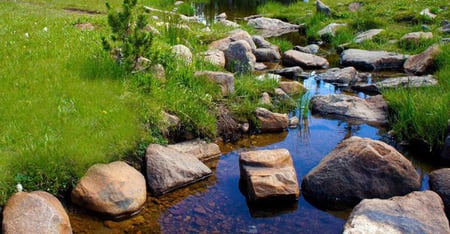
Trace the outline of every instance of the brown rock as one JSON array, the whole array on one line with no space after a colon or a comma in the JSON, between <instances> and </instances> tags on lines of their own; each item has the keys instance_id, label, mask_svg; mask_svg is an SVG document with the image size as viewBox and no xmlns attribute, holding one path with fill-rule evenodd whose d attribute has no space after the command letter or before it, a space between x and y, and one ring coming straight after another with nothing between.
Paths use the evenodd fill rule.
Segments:
<instances>
[{"instance_id":1,"label":"brown rock","mask_svg":"<svg viewBox=\"0 0 450 234\"><path fill-rule=\"evenodd\" d=\"M125 217L131 216L139 212L145 203L147 195L146 192L146 185L144 176L138 171L124 162L120 161L116 161L108 164L96 164L90 167L84 176L80 180L71 193L72 202L85 208L99 213L115 219L121 219Z\"/></svg>"},{"instance_id":2,"label":"brown rock","mask_svg":"<svg viewBox=\"0 0 450 234\"><path fill-rule=\"evenodd\" d=\"M232 73L224 72L204 71L200 71L202 72L197 72L196 71L195 76L199 77L200 76L205 76L210 80L220 85L222 94L223 96L227 96L234 93L234 76Z\"/></svg>"},{"instance_id":3,"label":"brown rock","mask_svg":"<svg viewBox=\"0 0 450 234\"><path fill-rule=\"evenodd\" d=\"M440 49L439 50L439 45L433 45L423 52L419 54L410 57L405 61L404 66L403 66L406 72L409 73L417 75L427 74L428 73L432 73L436 68L434 61L435 56L439 53Z\"/></svg>"},{"instance_id":4,"label":"brown rock","mask_svg":"<svg viewBox=\"0 0 450 234\"><path fill-rule=\"evenodd\" d=\"M293 95L303 93L301 92L306 92L306 89L300 82L296 81L281 81L283 82L279 82L279 85L282 90L289 95Z\"/></svg>"},{"instance_id":5,"label":"brown rock","mask_svg":"<svg viewBox=\"0 0 450 234\"><path fill-rule=\"evenodd\" d=\"M211 50L204 53L204 59L209 62L220 67L225 67L225 57L223 51L219 50Z\"/></svg>"},{"instance_id":6,"label":"brown rock","mask_svg":"<svg viewBox=\"0 0 450 234\"><path fill-rule=\"evenodd\" d=\"M241 173L241 179L247 187L247 197L251 202L272 199L294 200L298 200L299 196L299 189L297 177L289 151L285 149L278 149L274 150L265 150L244 152L240 154L239 162Z\"/></svg>"},{"instance_id":7,"label":"brown rock","mask_svg":"<svg viewBox=\"0 0 450 234\"><path fill-rule=\"evenodd\" d=\"M145 158L146 163L147 181L151 191L154 195L158 196L184 186L191 184L208 177L212 174L212 171L192 154L182 153L174 149L154 144L148 146Z\"/></svg>"},{"instance_id":8,"label":"brown rock","mask_svg":"<svg viewBox=\"0 0 450 234\"><path fill-rule=\"evenodd\" d=\"M268 105L272 105L272 103L270 95L266 92L265 92L263 93L262 93L260 101L261 104Z\"/></svg>"},{"instance_id":9,"label":"brown rock","mask_svg":"<svg viewBox=\"0 0 450 234\"><path fill-rule=\"evenodd\" d=\"M344 228L344 234L354 234L365 233L369 234L382 233L414 233L439 234L450 233L449 223L444 214L442 201L437 194L431 191L424 191L422 192L413 192L405 196L399 197L395 197L386 200L376 199L365 199L354 208Z\"/></svg>"},{"instance_id":10,"label":"brown rock","mask_svg":"<svg viewBox=\"0 0 450 234\"><path fill-rule=\"evenodd\" d=\"M287 129L289 122L288 115L286 114L273 113L268 110L264 108L257 108L255 112L256 114L257 119L259 120L261 124L260 129L262 132L281 132Z\"/></svg>"},{"instance_id":11,"label":"brown rock","mask_svg":"<svg viewBox=\"0 0 450 234\"><path fill-rule=\"evenodd\" d=\"M218 157L222 154L218 145L214 143L208 143L204 141L198 140L192 140L194 141L190 141L174 144L169 145L166 147L179 151L179 152L191 154L198 158L198 159L202 161L207 161Z\"/></svg>"},{"instance_id":12,"label":"brown rock","mask_svg":"<svg viewBox=\"0 0 450 234\"><path fill-rule=\"evenodd\" d=\"M445 208L445 212L448 218L450 219L450 168L444 168L438 170L432 171L429 175L429 185L431 190L435 192L440 196L444 203Z\"/></svg>"},{"instance_id":13,"label":"brown rock","mask_svg":"<svg viewBox=\"0 0 450 234\"><path fill-rule=\"evenodd\" d=\"M302 182L302 192L306 199L319 206L331 209L340 209L350 207L355 205L363 199L370 198L388 198L395 196L404 195L413 191L420 189L420 178L415 169L410 162L393 147L383 142L354 136L342 142L331 152L312 170L305 176Z\"/></svg>"},{"instance_id":14,"label":"brown rock","mask_svg":"<svg viewBox=\"0 0 450 234\"><path fill-rule=\"evenodd\" d=\"M69 218L61 203L52 195L43 191L35 191L30 193L22 192L18 192L9 198L3 210L2 233L9 234L23 233L44 234L55 233L53 234L66 233L72 233L72 230Z\"/></svg>"},{"instance_id":15,"label":"brown rock","mask_svg":"<svg viewBox=\"0 0 450 234\"><path fill-rule=\"evenodd\" d=\"M304 53L299 51L293 50L287 50L283 55L283 64L290 67L295 66L299 66L303 68L327 68L329 65L328 61L324 58L312 54Z\"/></svg>"}]
</instances>

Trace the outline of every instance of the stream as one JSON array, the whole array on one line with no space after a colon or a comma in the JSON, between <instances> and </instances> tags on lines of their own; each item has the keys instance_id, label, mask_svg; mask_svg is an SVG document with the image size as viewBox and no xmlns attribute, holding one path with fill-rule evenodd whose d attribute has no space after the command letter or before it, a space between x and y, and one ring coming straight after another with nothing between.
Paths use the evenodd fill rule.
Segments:
<instances>
[{"instance_id":1,"label":"stream","mask_svg":"<svg viewBox=\"0 0 450 234\"><path fill-rule=\"evenodd\" d=\"M352 136L360 136L392 143L385 129L375 127L364 124L354 124L341 120L328 119L309 114L301 120L298 127L279 134L266 134L245 136L242 140L233 144L221 144L222 156L218 159L208 162L208 166L213 170L214 174L206 180L175 191L158 198L148 196L146 205L140 214L129 219L118 222L100 219L85 211L74 208L69 208L69 214L74 233L341 233L350 211L335 211L321 210L311 205L301 196L298 202L284 205L276 204L269 206L259 206L248 204L244 195L239 190L239 153L248 150L253 150L287 148L291 154L300 184L303 177L343 140ZM220 0L213 3L205 3L196 5L196 10L203 9L198 15L202 15L211 19L222 12L226 12L230 20L256 13L247 11L235 11L235 9L256 9L257 5L266 1L244 1ZM308 91L307 96L319 95L344 92L332 85L322 82L317 82L313 76L303 82ZM412 161L422 179L422 189L428 189L428 172L436 168L428 164L422 162L408 152L401 152ZM296 110L289 114L300 116L301 110ZM353 93L362 97L366 96L361 93Z\"/></svg>"}]
</instances>

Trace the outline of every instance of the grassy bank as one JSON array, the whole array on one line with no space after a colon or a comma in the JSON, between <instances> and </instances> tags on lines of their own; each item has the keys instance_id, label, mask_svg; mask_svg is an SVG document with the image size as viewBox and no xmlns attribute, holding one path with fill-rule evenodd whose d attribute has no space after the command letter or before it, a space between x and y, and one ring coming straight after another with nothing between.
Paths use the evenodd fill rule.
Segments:
<instances>
[{"instance_id":1,"label":"grassy bank","mask_svg":"<svg viewBox=\"0 0 450 234\"><path fill-rule=\"evenodd\" d=\"M421 52L431 45L448 36L443 34L439 29L442 20L450 19L449 2L440 0L411 1L407 0L391 1L380 1L374 0L364 1L360 10L353 12L349 10L348 5L356 1L349 0L335 1L323 0L332 9L332 17L317 13L315 7L315 1L304 2L299 1L288 6L275 2L270 2L259 8L258 12L266 16L284 19L294 23L306 25L306 34L310 41L324 40L331 44L331 50L344 43L350 48L358 48L370 50L383 50L409 54L416 54ZM449 45L442 45L440 54L436 60L438 71L434 74L439 81L439 86L429 88L385 90L382 92L390 105L391 111L391 125L400 140L408 140L419 139L424 140L432 146L438 146L443 142L448 119L450 119L450 76ZM398 42L400 38L407 33L418 31L432 31L434 39L423 40L413 43ZM380 28L386 30L372 40L357 44L352 41L358 33L375 28ZM331 23L346 23L347 27L340 28L334 37L320 38L316 32ZM437 17L432 19L420 14L426 7Z\"/></svg>"}]
</instances>

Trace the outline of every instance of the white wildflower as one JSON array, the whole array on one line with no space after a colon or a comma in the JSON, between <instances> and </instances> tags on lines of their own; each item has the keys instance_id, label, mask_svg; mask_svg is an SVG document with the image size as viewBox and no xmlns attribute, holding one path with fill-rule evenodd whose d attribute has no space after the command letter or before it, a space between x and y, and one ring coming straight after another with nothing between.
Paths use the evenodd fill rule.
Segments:
<instances>
[{"instance_id":1,"label":"white wildflower","mask_svg":"<svg viewBox=\"0 0 450 234\"><path fill-rule=\"evenodd\" d=\"M43 29L44 32L47 32L48 30L47 26L46 28L45 26Z\"/></svg>"},{"instance_id":2,"label":"white wildflower","mask_svg":"<svg viewBox=\"0 0 450 234\"><path fill-rule=\"evenodd\" d=\"M29 38L29 34L27 33L25 33L25 38Z\"/></svg>"},{"instance_id":3,"label":"white wildflower","mask_svg":"<svg viewBox=\"0 0 450 234\"><path fill-rule=\"evenodd\" d=\"M16 186L17 193L18 192L22 192L23 191L23 187L19 182Z\"/></svg>"}]
</instances>

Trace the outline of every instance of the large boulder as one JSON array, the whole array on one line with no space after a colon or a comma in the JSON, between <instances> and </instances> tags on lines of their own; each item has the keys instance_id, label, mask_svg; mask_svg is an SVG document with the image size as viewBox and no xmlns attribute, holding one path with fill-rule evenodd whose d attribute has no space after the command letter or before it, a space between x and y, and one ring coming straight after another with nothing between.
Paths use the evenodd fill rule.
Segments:
<instances>
[{"instance_id":1,"label":"large boulder","mask_svg":"<svg viewBox=\"0 0 450 234\"><path fill-rule=\"evenodd\" d=\"M284 77L289 79L293 79L296 80L302 77L303 71L303 69L302 68L298 66L293 66L295 67L290 67L284 68L268 71L270 73L276 74Z\"/></svg>"},{"instance_id":2,"label":"large boulder","mask_svg":"<svg viewBox=\"0 0 450 234\"><path fill-rule=\"evenodd\" d=\"M439 45L433 45L420 54L414 55L410 57L405 61L404 66L403 66L406 72L409 73L417 75L423 75L421 74L431 73L436 69L436 65L434 64L434 60L435 56L439 53L440 49L439 50Z\"/></svg>"},{"instance_id":3,"label":"large boulder","mask_svg":"<svg viewBox=\"0 0 450 234\"><path fill-rule=\"evenodd\" d=\"M292 32L296 32L302 27L299 25L291 24L277 19L263 17L259 17L255 18L249 19L247 25L252 26L256 29L261 30L261 33L263 37L270 37L279 36L288 33Z\"/></svg>"},{"instance_id":4,"label":"large boulder","mask_svg":"<svg viewBox=\"0 0 450 234\"><path fill-rule=\"evenodd\" d=\"M194 74L196 77L200 77L204 76L208 78L210 80L220 85L222 94L223 96L227 96L234 93L234 77L233 73L224 72L206 71L200 71L202 72L197 72Z\"/></svg>"},{"instance_id":5,"label":"large boulder","mask_svg":"<svg viewBox=\"0 0 450 234\"><path fill-rule=\"evenodd\" d=\"M145 157L147 178L147 182L151 191L154 195L158 196L204 179L208 177L212 174L212 171L195 156L188 153L183 153L171 148L155 144L150 144L147 149Z\"/></svg>"},{"instance_id":6,"label":"large boulder","mask_svg":"<svg viewBox=\"0 0 450 234\"><path fill-rule=\"evenodd\" d=\"M408 55L399 54L390 52L382 51L371 51L356 49L349 49L342 52L341 57L341 65L346 66L352 66L358 69L365 70L373 71L388 70L402 70L404 62L408 57Z\"/></svg>"},{"instance_id":7,"label":"large boulder","mask_svg":"<svg viewBox=\"0 0 450 234\"><path fill-rule=\"evenodd\" d=\"M271 200L298 200L299 196L299 187L296 173L290 153L287 149L276 149L274 150L265 150L242 152L239 157L240 173L241 182L246 186L246 195L249 201L253 202Z\"/></svg>"},{"instance_id":8,"label":"large boulder","mask_svg":"<svg viewBox=\"0 0 450 234\"><path fill-rule=\"evenodd\" d=\"M327 68L329 65L328 61L324 58L315 55L294 50L288 50L283 54L283 58L282 60L284 65L290 67L295 66L299 66L303 68Z\"/></svg>"},{"instance_id":9,"label":"large boulder","mask_svg":"<svg viewBox=\"0 0 450 234\"><path fill-rule=\"evenodd\" d=\"M189 48L184 45L180 44L172 47L172 53L176 54L175 55L186 63L188 64L192 63L192 57L193 59L192 53Z\"/></svg>"},{"instance_id":10,"label":"large boulder","mask_svg":"<svg viewBox=\"0 0 450 234\"><path fill-rule=\"evenodd\" d=\"M139 212L145 203L147 197L146 188L146 184L144 176L138 171L124 162L120 161L116 161L108 164L96 164L90 167L84 176L80 180L71 193L72 202L82 207L99 213L114 219L121 219L135 214Z\"/></svg>"},{"instance_id":11,"label":"large boulder","mask_svg":"<svg viewBox=\"0 0 450 234\"><path fill-rule=\"evenodd\" d=\"M260 129L263 132L281 132L287 129L289 123L289 119L287 114L274 113L264 108L257 108L255 112L257 119L261 122Z\"/></svg>"},{"instance_id":12,"label":"large boulder","mask_svg":"<svg viewBox=\"0 0 450 234\"><path fill-rule=\"evenodd\" d=\"M341 69L339 68L333 68L328 70L324 73L319 74L316 78L316 79L341 86L347 86L351 83L353 83L359 80L358 74L357 70L353 67L346 67Z\"/></svg>"},{"instance_id":13,"label":"large boulder","mask_svg":"<svg viewBox=\"0 0 450 234\"><path fill-rule=\"evenodd\" d=\"M198 140L191 140L193 141L188 141L175 144L171 144L166 147L168 147L176 150L183 153L188 153L193 155L202 161L207 161L218 157L222 154L218 145L214 143L208 143L204 141Z\"/></svg>"},{"instance_id":14,"label":"large boulder","mask_svg":"<svg viewBox=\"0 0 450 234\"><path fill-rule=\"evenodd\" d=\"M362 43L363 41L370 40L377 35L384 31L384 29L371 29L369 30L358 34L354 40L355 43Z\"/></svg>"},{"instance_id":15,"label":"large boulder","mask_svg":"<svg viewBox=\"0 0 450 234\"><path fill-rule=\"evenodd\" d=\"M332 115L338 118L343 118L351 120L376 124L386 124L388 119L387 110L387 104L384 100L381 95L374 96L366 99L358 97L341 94L328 94L330 95L319 96L315 96L311 99L312 111L324 115Z\"/></svg>"},{"instance_id":16,"label":"large boulder","mask_svg":"<svg viewBox=\"0 0 450 234\"><path fill-rule=\"evenodd\" d=\"M72 233L72 230L69 218L64 208L57 198L47 192L41 191L28 192L18 192L9 198L3 210L2 233L7 234L26 233L41 234L48 234L52 233L56 234L65 233Z\"/></svg>"},{"instance_id":17,"label":"large boulder","mask_svg":"<svg viewBox=\"0 0 450 234\"><path fill-rule=\"evenodd\" d=\"M440 196L444 203L446 215L447 215L448 219L450 219L450 168L444 168L438 170L432 171L429 175L429 185L431 190L435 192Z\"/></svg>"},{"instance_id":18,"label":"large boulder","mask_svg":"<svg viewBox=\"0 0 450 234\"><path fill-rule=\"evenodd\" d=\"M238 41L232 42L229 46L224 52L226 60L226 67L228 71L239 73L244 73L253 72L255 68L256 59L254 54L252 52L251 46L246 42L248 41L240 40Z\"/></svg>"},{"instance_id":19,"label":"large boulder","mask_svg":"<svg viewBox=\"0 0 450 234\"><path fill-rule=\"evenodd\" d=\"M388 198L395 196L404 195L413 191L420 189L420 178L412 164L393 147L383 142L354 136L342 142L331 152L312 170L305 176L302 182L302 192L306 199L319 206L331 209L339 209L351 207L357 204L363 199L370 198Z\"/></svg>"},{"instance_id":20,"label":"large boulder","mask_svg":"<svg viewBox=\"0 0 450 234\"><path fill-rule=\"evenodd\" d=\"M278 49L268 48L258 48L253 50L253 54L255 55L257 63L258 62L277 62L281 59L281 55Z\"/></svg>"},{"instance_id":21,"label":"large boulder","mask_svg":"<svg viewBox=\"0 0 450 234\"><path fill-rule=\"evenodd\" d=\"M400 196L385 200L379 199L365 199L354 208L344 227L343 234L357 234L364 233L368 234L383 233L407 233L446 234L450 233L449 223L444 214L442 201L437 194L431 191L425 191L421 192L413 192L405 196Z\"/></svg>"}]
</instances>

